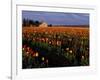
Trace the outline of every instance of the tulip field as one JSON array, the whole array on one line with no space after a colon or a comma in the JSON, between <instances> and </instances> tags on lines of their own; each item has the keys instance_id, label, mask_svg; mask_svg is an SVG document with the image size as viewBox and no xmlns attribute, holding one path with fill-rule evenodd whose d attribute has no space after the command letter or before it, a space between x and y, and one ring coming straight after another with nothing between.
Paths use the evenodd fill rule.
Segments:
<instances>
[{"instance_id":1,"label":"tulip field","mask_svg":"<svg viewBox=\"0 0 100 80\"><path fill-rule=\"evenodd\" d=\"M60 27L55 26L51 27L22 27L22 67L23 69L38 68L42 68L59 67L67 67L84 66L89 66L89 27Z\"/></svg>"}]
</instances>

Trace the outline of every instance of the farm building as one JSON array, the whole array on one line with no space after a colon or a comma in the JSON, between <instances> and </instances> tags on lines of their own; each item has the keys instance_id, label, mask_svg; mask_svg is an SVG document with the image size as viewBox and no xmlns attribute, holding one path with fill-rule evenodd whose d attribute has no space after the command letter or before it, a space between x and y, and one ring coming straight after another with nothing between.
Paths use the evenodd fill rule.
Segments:
<instances>
[{"instance_id":1,"label":"farm building","mask_svg":"<svg viewBox=\"0 0 100 80\"><path fill-rule=\"evenodd\" d=\"M40 27L48 27L48 24L45 22L41 22L43 23L38 26Z\"/></svg>"}]
</instances>

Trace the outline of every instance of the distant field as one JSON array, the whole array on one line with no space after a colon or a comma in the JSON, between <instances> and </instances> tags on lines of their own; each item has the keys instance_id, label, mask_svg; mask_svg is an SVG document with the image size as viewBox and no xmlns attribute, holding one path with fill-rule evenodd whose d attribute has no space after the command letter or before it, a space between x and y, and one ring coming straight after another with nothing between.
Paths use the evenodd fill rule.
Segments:
<instances>
[{"instance_id":1,"label":"distant field","mask_svg":"<svg viewBox=\"0 0 100 80\"><path fill-rule=\"evenodd\" d=\"M86 36L84 37L89 36L89 28L87 27L83 28L85 27L23 27L22 30L23 33L27 33L25 32L30 33L39 32L40 33L47 32L51 34L56 33L67 33L71 35L75 35Z\"/></svg>"}]
</instances>

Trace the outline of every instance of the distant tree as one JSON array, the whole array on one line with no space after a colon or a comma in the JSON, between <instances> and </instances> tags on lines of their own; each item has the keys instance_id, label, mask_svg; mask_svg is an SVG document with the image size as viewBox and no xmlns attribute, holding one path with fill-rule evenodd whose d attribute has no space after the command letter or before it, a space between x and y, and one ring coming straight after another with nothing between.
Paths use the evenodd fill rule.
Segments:
<instances>
[{"instance_id":1,"label":"distant tree","mask_svg":"<svg viewBox=\"0 0 100 80\"><path fill-rule=\"evenodd\" d=\"M39 21L35 21L35 25L38 26L41 24Z\"/></svg>"},{"instance_id":2,"label":"distant tree","mask_svg":"<svg viewBox=\"0 0 100 80\"><path fill-rule=\"evenodd\" d=\"M35 21L36 26L39 26L39 21Z\"/></svg>"},{"instance_id":3,"label":"distant tree","mask_svg":"<svg viewBox=\"0 0 100 80\"><path fill-rule=\"evenodd\" d=\"M22 25L23 27L26 26L26 19L24 18L22 22Z\"/></svg>"},{"instance_id":4,"label":"distant tree","mask_svg":"<svg viewBox=\"0 0 100 80\"><path fill-rule=\"evenodd\" d=\"M33 20L29 20L29 24L30 26L33 25L31 26L35 25L35 22Z\"/></svg>"},{"instance_id":5,"label":"distant tree","mask_svg":"<svg viewBox=\"0 0 100 80\"><path fill-rule=\"evenodd\" d=\"M29 21L30 20L26 19L26 26L29 26Z\"/></svg>"},{"instance_id":6,"label":"distant tree","mask_svg":"<svg viewBox=\"0 0 100 80\"><path fill-rule=\"evenodd\" d=\"M52 27L52 24L47 25L50 27Z\"/></svg>"}]
</instances>

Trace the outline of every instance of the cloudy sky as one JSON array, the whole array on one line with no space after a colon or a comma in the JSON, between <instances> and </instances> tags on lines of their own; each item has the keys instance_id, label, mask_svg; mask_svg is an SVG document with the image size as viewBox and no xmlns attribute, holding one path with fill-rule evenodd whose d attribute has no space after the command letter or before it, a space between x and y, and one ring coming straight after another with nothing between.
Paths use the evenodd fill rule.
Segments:
<instances>
[{"instance_id":1,"label":"cloudy sky","mask_svg":"<svg viewBox=\"0 0 100 80\"><path fill-rule=\"evenodd\" d=\"M54 12L47 12L33 11L22 11L22 19L25 19L23 18L28 19L34 20L37 21L35 20L42 21L43 21L49 24L56 25L89 25L89 14L87 13L68 13Z\"/></svg>"}]
</instances>

